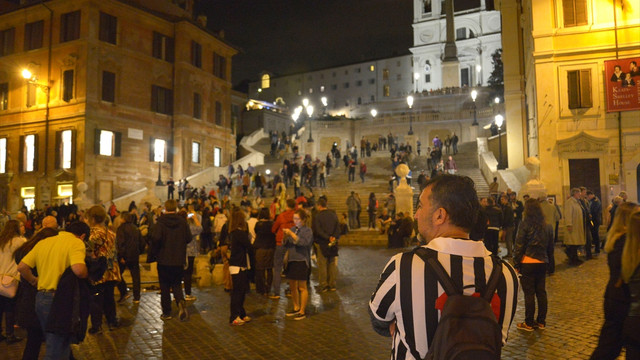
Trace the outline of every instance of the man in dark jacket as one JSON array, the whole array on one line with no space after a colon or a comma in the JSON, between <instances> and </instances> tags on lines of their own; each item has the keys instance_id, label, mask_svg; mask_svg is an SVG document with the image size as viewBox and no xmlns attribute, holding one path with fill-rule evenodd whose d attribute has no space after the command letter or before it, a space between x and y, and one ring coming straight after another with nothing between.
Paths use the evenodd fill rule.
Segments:
<instances>
[{"instance_id":1,"label":"man in dark jacket","mask_svg":"<svg viewBox=\"0 0 640 360\"><path fill-rule=\"evenodd\" d=\"M591 224L590 228L592 235L592 240L595 247L595 254L600 254L600 245L599 228L602 223L602 205L600 200L595 195L592 191L587 191L587 199L588 197L590 207L589 207L591 218Z\"/></svg>"},{"instance_id":2,"label":"man in dark jacket","mask_svg":"<svg viewBox=\"0 0 640 360\"><path fill-rule=\"evenodd\" d=\"M157 252L158 272L161 294L161 302L162 312L161 319L166 320L171 319L171 303L170 292L173 291L174 298L178 306L180 320L186 320L188 316L181 283L186 256L186 246L192 239L191 233L186 219L176 213L177 207L177 202L172 199L165 201L165 213L159 217L151 232L151 240L153 251Z\"/></svg>"},{"instance_id":3,"label":"man in dark jacket","mask_svg":"<svg viewBox=\"0 0 640 360\"><path fill-rule=\"evenodd\" d=\"M484 211L486 216L488 220L488 224L485 233L484 239L485 247L495 255L497 256L499 248L498 246L499 232L502 225L502 218L503 218L501 210L495 206L495 203L492 197L487 198L487 205Z\"/></svg>"},{"instance_id":4,"label":"man in dark jacket","mask_svg":"<svg viewBox=\"0 0 640 360\"><path fill-rule=\"evenodd\" d=\"M117 228L116 241L118 258L120 265L120 269L121 275L127 267L131 274L133 287L134 303L139 303L140 299L140 274L139 259L140 253L144 250L145 244L143 240L139 228L135 225L136 219L135 214L129 213L125 215L125 222ZM119 302L123 302L130 297L124 277L118 285L118 289L120 293L120 297Z\"/></svg>"},{"instance_id":5,"label":"man in dark jacket","mask_svg":"<svg viewBox=\"0 0 640 360\"><path fill-rule=\"evenodd\" d=\"M507 253L506 257L511 258L513 254L512 250L513 250L514 237L516 232L516 225L515 227L516 219L516 215L514 215L514 209L507 196L503 195L500 199L500 203L502 210L502 229L503 231L502 236L507 248ZM522 212L520 212L520 220L522 217Z\"/></svg>"},{"instance_id":6,"label":"man in dark jacket","mask_svg":"<svg viewBox=\"0 0 640 360\"><path fill-rule=\"evenodd\" d=\"M336 291L336 280L338 273L337 263L338 251L338 246L337 241L340 236L340 230L338 218L335 211L327 209L327 201L325 197L318 198L316 206L316 211L313 217L312 227L314 238L314 245L316 253L318 266L318 276L319 288L321 292L332 291Z\"/></svg>"}]
</instances>

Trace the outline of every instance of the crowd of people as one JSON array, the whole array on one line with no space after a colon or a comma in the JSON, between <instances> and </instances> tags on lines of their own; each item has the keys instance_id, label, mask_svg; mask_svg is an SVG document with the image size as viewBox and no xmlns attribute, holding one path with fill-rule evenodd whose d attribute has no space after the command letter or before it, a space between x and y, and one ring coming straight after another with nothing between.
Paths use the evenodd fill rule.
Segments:
<instances>
[{"instance_id":1,"label":"crowd of people","mask_svg":"<svg viewBox=\"0 0 640 360\"><path fill-rule=\"evenodd\" d=\"M548 305L545 278L555 272L554 252L560 219L565 218L564 244L569 266L577 266L605 250L611 272L605 295L605 321L593 359L615 358L624 346L628 355L640 357L637 334L640 304L640 209L622 193L605 210L595 194L584 188L573 189L562 210L545 195L535 199L525 195L521 201L511 189L501 193L492 183L489 197L479 199L471 179L456 175L455 162L437 171L443 152L457 154L457 136L442 141L436 136L426 155L435 173L419 175L420 196L415 216L397 211L394 191L379 199L371 192L364 204L355 190L346 198L347 214L335 214L326 196L315 197L312 190L323 185L325 176L340 163L340 151L335 146L324 161L299 154L294 146L291 157L284 158L282 169L266 179L253 167L229 166L227 176L221 175L216 189L193 189L184 178L177 183L178 199L174 199L175 184L168 188L168 200L161 206L131 202L127 210L97 205L85 210L69 205L21 212L11 219L3 215L0 233L0 274L15 278L15 293L0 293L0 319L4 314L6 342L15 343L22 341L13 331L16 323L27 331L24 359L37 358L43 341L47 352L68 359L71 344L103 331L120 327L116 303L130 300L137 305L141 300L140 257L146 253L146 262L157 262L162 321L170 321L176 313L181 321L189 320L188 302L197 301L191 290L196 256L206 254L212 264L222 263L223 287L229 294L229 324L236 327L252 321L243 303L253 281L257 295L278 301L285 295L291 297L287 319L306 320L312 265L317 266L317 293L337 291L339 244L340 236L361 227L360 214L364 207L368 215L367 228L388 235L389 248L402 248L421 243L420 247L394 256L385 268L369 304L372 325L379 334L393 337L393 356L397 359L422 359L428 352L443 351L438 323L448 296L478 294L497 318L496 335L500 350L516 311L518 287L522 287L525 299L525 318L515 326L522 331L545 330ZM364 137L360 154L352 144L344 165L347 172L361 158L381 149L391 152L392 168L409 159L413 150L390 135L372 144ZM600 242L599 229L604 224L609 230L604 244ZM131 287L122 279L125 269L131 273ZM499 241L505 242L506 254L500 259ZM270 191L274 201L268 204L262 198ZM282 290L282 278L288 281L288 289ZM276 133L276 150L282 145Z\"/></svg>"}]
</instances>

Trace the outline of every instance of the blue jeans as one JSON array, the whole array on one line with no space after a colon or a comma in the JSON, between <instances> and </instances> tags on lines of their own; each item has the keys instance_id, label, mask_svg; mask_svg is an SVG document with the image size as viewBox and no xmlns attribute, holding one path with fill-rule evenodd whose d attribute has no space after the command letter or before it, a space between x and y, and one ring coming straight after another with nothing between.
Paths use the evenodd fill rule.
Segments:
<instances>
[{"instance_id":1,"label":"blue jeans","mask_svg":"<svg viewBox=\"0 0 640 360\"><path fill-rule=\"evenodd\" d=\"M45 360L62 359L68 359L70 355L70 335L63 335L47 332L46 331L46 325L55 293L46 292L38 292L36 296L36 313L42 328L45 335L46 349Z\"/></svg>"}]
</instances>

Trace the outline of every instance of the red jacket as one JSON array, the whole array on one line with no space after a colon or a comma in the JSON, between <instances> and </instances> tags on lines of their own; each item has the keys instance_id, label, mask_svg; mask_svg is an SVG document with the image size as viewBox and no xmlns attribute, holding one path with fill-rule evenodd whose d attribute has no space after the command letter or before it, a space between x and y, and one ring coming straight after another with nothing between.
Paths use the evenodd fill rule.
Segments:
<instances>
[{"instance_id":1,"label":"red jacket","mask_svg":"<svg viewBox=\"0 0 640 360\"><path fill-rule=\"evenodd\" d=\"M291 228L295 225L293 221L293 216L296 210L288 209L278 215L271 229L274 234L276 234L276 245L278 246L282 245L283 236L283 229L287 229Z\"/></svg>"}]
</instances>

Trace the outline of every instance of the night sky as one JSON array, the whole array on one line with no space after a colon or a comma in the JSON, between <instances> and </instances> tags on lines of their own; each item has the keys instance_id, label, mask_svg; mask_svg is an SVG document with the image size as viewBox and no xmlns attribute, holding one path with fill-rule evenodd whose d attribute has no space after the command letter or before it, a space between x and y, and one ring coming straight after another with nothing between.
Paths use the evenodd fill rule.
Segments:
<instances>
[{"instance_id":1,"label":"night sky","mask_svg":"<svg viewBox=\"0 0 640 360\"><path fill-rule=\"evenodd\" d=\"M407 54L412 44L412 0L202 0L197 9L208 16L208 27L213 30L224 30L226 40L241 51L233 59L233 85L242 90L243 86L238 86L245 80L256 81L261 70L269 71L276 75L285 75L375 59Z\"/></svg>"}]
</instances>

